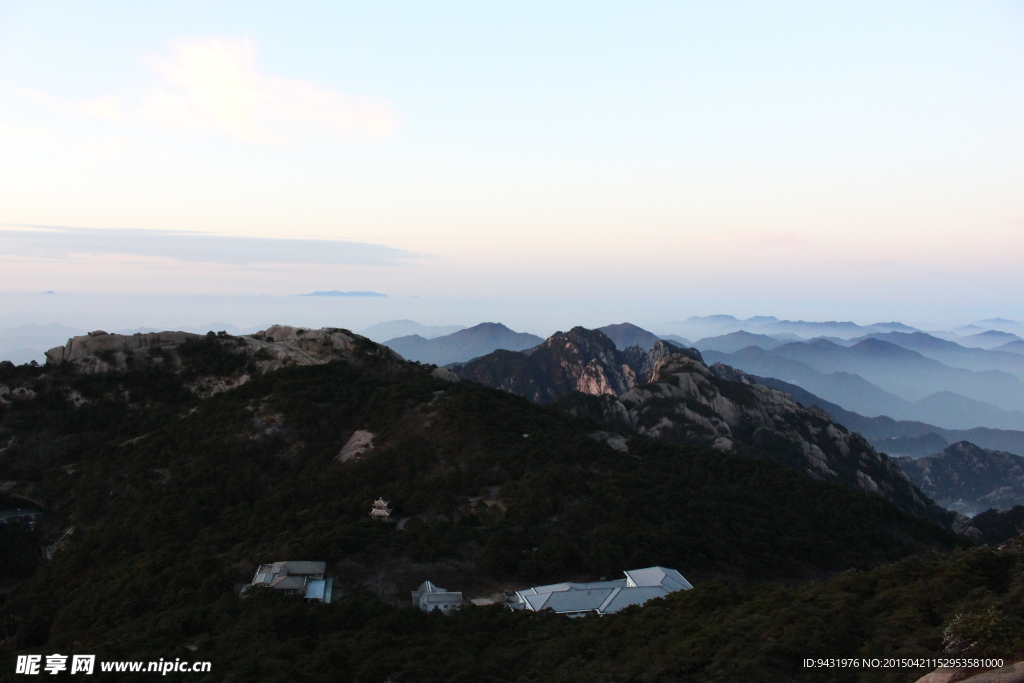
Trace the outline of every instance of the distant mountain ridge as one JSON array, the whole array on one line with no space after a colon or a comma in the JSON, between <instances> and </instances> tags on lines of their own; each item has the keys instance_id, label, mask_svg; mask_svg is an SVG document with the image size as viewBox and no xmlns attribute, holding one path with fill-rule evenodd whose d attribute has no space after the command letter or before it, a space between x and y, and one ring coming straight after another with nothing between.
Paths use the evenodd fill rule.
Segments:
<instances>
[{"instance_id":1,"label":"distant mountain ridge","mask_svg":"<svg viewBox=\"0 0 1024 683\"><path fill-rule=\"evenodd\" d=\"M406 319L378 323L360 331L362 335L376 342L381 343L388 340L406 336L417 335L427 339L448 335L466 328L461 325L434 326L421 324L415 321Z\"/></svg>"},{"instance_id":2,"label":"distant mountain ridge","mask_svg":"<svg viewBox=\"0 0 1024 683\"><path fill-rule=\"evenodd\" d=\"M1003 346L989 349L966 347L956 342L947 340L922 332L907 333L894 332L890 333L875 333L853 341L861 341L868 337L895 344L904 348L916 351L927 357L944 363L950 366L978 371L999 370L1011 373L1020 378L1024 378L1024 355L1012 352L1012 348L1003 350ZM1019 343L1024 349L1024 342L1010 342L1010 344Z\"/></svg>"},{"instance_id":3,"label":"distant mountain ridge","mask_svg":"<svg viewBox=\"0 0 1024 683\"><path fill-rule=\"evenodd\" d=\"M993 351L998 351L1009 352L1019 354L1024 354L1024 341L1012 341L1008 343L994 348Z\"/></svg>"},{"instance_id":4,"label":"distant mountain ridge","mask_svg":"<svg viewBox=\"0 0 1024 683\"><path fill-rule=\"evenodd\" d=\"M839 482L856 489L881 495L902 508L936 520L946 514L917 492L900 469L861 437L833 423L823 410L802 407L788 395L751 381L745 374L723 365L708 367L697 350L680 348L660 340L648 352L638 345L619 351L614 342L601 332L579 327L556 333L528 353L500 351L449 368L459 376L523 396L537 403L552 403L573 414L588 417L605 426L595 437L612 440L616 432L642 434L671 443L702 443L723 451L736 451L767 456L817 479Z\"/></svg>"},{"instance_id":5,"label":"distant mountain ridge","mask_svg":"<svg viewBox=\"0 0 1024 683\"><path fill-rule=\"evenodd\" d=\"M983 332L965 337L960 340L963 344L985 349L990 349L1002 345L1016 341L1022 341L1020 337L1012 333L996 330L988 330Z\"/></svg>"},{"instance_id":6,"label":"distant mountain ridge","mask_svg":"<svg viewBox=\"0 0 1024 683\"><path fill-rule=\"evenodd\" d=\"M784 342L767 335L751 333L744 330L739 330L728 334L712 337L703 338L695 342L693 346L702 352L711 351L717 351L729 353L734 352L753 346L768 351L782 345Z\"/></svg>"},{"instance_id":7,"label":"distant mountain ridge","mask_svg":"<svg viewBox=\"0 0 1024 683\"><path fill-rule=\"evenodd\" d=\"M407 359L427 363L442 365L467 361L500 349L519 351L535 346L543 341L540 337L527 333L516 332L499 323L483 323L446 335L428 339L418 335L412 335L389 340L383 343Z\"/></svg>"},{"instance_id":8,"label":"distant mountain ridge","mask_svg":"<svg viewBox=\"0 0 1024 683\"><path fill-rule=\"evenodd\" d=\"M749 347L733 353L706 351L708 362L721 362L760 377L772 377L801 387L822 398L862 415L891 417L897 420L914 420L935 424L947 429L968 429L980 426L999 429L1024 429L1024 411L1004 409L975 397L989 395L987 391L993 378L999 390L996 397L1009 401L1024 401L1024 390L1016 396L1012 385L1024 385L1024 381L1007 373L979 373L945 366L918 353L879 340L865 340L848 349L824 340L814 342L786 344L769 351L756 347ZM880 378L890 387L921 394L929 390L935 390L918 401L910 400L870 381ZM948 390L952 386L974 397L955 395Z\"/></svg>"},{"instance_id":9,"label":"distant mountain ridge","mask_svg":"<svg viewBox=\"0 0 1024 683\"><path fill-rule=\"evenodd\" d=\"M921 458L900 458L896 461L918 487L938 504L971 517L990 508L1006 510L1018 505L1024 505L1024 457L1005 452L981 448L965 440L951 445L938 453Z\"/></svg>"},{"instance_id":10,"label":"distant mountain ridge","mask_svg":"<svg viewBox=\"0 0 1024 683\"><path fill-rule=\"evenodd\" d=\"M851 430L859 432L867 438L877 450L896 456L905 455L917 457L936 453L952 443L960 441L969 441L985 448L1005 451L1024 456L1024 431L977 428L962 430L953 430L918 421L896 420L886 416L866 417L815 395L799 386L778 379L751 375L753 381L790 394L804 406L816 406L827 412L832 419Z\"/></svg>"},{"instance_id":11,"label":"distant mountain ridge","mask_svg":"<svg viewBox=\"0 0 1024 683\"><path fill-rule=\"evenodd\" d=\"M337 290L331 290L329 291L315 291L311 293L298 295L308 297L386 297L389 295L371 291L349 291L345 292Z\"/></svg>"},{"instance_id":12,"label":"distant mountain ridge","mask_svg":"<svg viewBox=\"0 0 1024 683\"><path fill-rule=\"evenodd\" d=\"M822 336L834 336L848 338L865 335L874 332L889 332L894 331L911 332L917 329L899 322L885 322L868 325L861 325L848 321L823 321L823 322L783 320L773 316L757 316L741 319L731 315L712 315L710 316L693 316L685 320L679 320L663 323L657 326L658 330L665 333L674 333L696 339L721 335L742 330L768 335L785 334L795 334L804 339Z\"/></svg>"},{"instance_id":13,"label":"distant mountain ridge","mask_svg":"<svg viewBox=\"0 0 1024 683\"><path fill-rule=\"evenodd\" d=\"M878 339L867 338L847 348L825 340L788 343L773 349L768 353L799 361L820 372L845 372L858 375L885 390L912 402L939 392L956 389L956 393L976 400L990 403L1004 410L1019 410L1024 408L1024 380L1009 373L991 370L975 371L953 368L910 349Z\"/></svg>"},{"instance_id":14,"label":"distant mountain ridge","mask_svg":"<svg viewBox=\"0 0 1024 683\"><path fill-rule=\"evenodd\" d=\"M650 350L661 337L630 323L622 323L596 328L611 339L618 349L622 350L634 345L638 345L645 350Z\"/></svg>"}]
</instances>

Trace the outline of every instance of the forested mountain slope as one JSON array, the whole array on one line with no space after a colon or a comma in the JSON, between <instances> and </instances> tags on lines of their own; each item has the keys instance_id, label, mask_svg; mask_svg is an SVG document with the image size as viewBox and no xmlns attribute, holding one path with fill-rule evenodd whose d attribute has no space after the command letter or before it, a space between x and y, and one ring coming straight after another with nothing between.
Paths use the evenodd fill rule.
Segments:
<instances>
[{"instance_id":1,"label":"forested mountain slope","mask_svg":"<svg viewBox=\"0 0 1024 683\"><path fill-rule=\"evenodd\" d=\"M682 349L660 340L647 353L638 345L619 352L612 341L598 331L575 328L565 333L557 333L528 353L497 352L451 368L461 376L544 403L555 401L563 410L595 420L610 431L641 434L672 444L699 443L724 451L771 458L813 478L842 483L850 487L879 495L920 516L949 524L951 516L919 493L892 460L876 451L863 437L833 423L824 411L799 405L788 395L753 382L743 373L722 365L707 367L696 349Z\"/></svg>"},{"instance_id":2,"label":"forested mountain slope","mask_svg":"<svg viewBox=\"0 0 1024 683\"><path fill-rule=\"evenodd\" d=\"M917 459L901 458L897 462L920 489L941 505L969 516L991 509L1006 510L1024 503L1024 457L1005 452L986 449L962 440L934 454Z\"/></svg>"},{"instance_id":3,"label":"forested mountain slope","mask_svg":"<svg viewBox=\"0 0 1024 683\"><path fill-rule=\"evenodd\" d=\"M278 327L247 338L216 336L152 339L149 347L111 336L80 358L44 367L0 365L0 386L8 388L0 412L0 479L9 498L44 510L34 531L3 527L0 554L6 570L0 600L0 653L93 651L100 659L210 660L215 670L187 680L304 681L593 680L651 675L709 681L808 679L800 658L838 654L938 655L943 633L960 614L959 630L999 657L1020 649L1004 635L1014 633L1020 566L1012 552L977 549L868 568L928 549L944 551L969 543L874 496L805 477L770 461L632 436L624 453L595 438L595 423L412 363L348 331ZM408 591L427 578L472 596L555 580L590 579L653 563L680 569L698 588L609 618L575 620L470 606L451 618L422 614L407 606ZM310 605L282 594L236 595L260 561L299 559L324 560L338 584L333 605ZM341 463L337 457L356 429L374 433L373 448ZM369 503L380 495L391 500L403 527L369 520ZM791 583L861 567L825 583ZM892 680L911 680L924 671L908 668ZM32 551L36 544L46 547L47 561Z\"/></svg>"}]
</instances>

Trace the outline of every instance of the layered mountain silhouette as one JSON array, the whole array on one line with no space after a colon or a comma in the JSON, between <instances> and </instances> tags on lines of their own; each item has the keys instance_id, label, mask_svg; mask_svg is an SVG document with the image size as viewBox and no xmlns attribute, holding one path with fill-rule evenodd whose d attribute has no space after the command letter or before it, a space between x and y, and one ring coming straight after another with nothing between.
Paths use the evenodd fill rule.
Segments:
<instances>
[{"instance_id":1,"label":"layered mountain silhouette","mask_svg":"<svg viewBox=\"0 0 1024 683\"><path fill-rule=\"evenodd\" d=\"M997 351L1010 352L1018 354L1024 354L1024 341L1019 340L1015 341L1012 341L1006 344L994 348L993 351Z\"/></svg>"},{"instance_id":2,"label":"layered mountain silhouette","mask_svg":"<svg viewBox=\"0 0 1024 683\"><path fill-rule=\"evenodd\" d=\"M885 341L869 338L847 347L825 340L790 343L772 349L769 353L801 362L820 372L846 372L858 375L885 390L909 400L915 400L955 388L958 394L995 405L1005 410L1018 410L1024 408L1024 380L1005 372L993 371L974 372L958 368L953 368L919 353Z\"/></svg>"},{"instance_id":3,"label":"layered mountain silhouette","mask_svg":"<svg viewBox=\"0 0 1024 683\"><path fill-rule=\"evenodd\" d=\"M989 350L978 348L969 348L955 342L939 338L923 332L905 333L893 332L881 334L873 334L868 337L891 343L904 348L919 352L923 356L939 361L952 367L979 371L998 370L1010 373L1020 378L1024 378L1024 355L1007 350L1000 350L1004 347ZM1020 344L1024 348L1024 342L1010 342Z\"/></svg>"},{"instance_id":4,"label":"layered mountain silhouette","mask_svg":"<svg viewBox=\"0 0 1024 683\"><path fill-rule=\"evenodd\" d=\"M936 453L952 443L960 441L969 441L985 448L1005 451L1024 456L1024 431L992 429L983 427L961 430L947 429L920 421L896 420L888 416L868 417L846 409L822 398L796 385L774 378L751 376L754 381L790 394L804 406L816 406L824 410L838 423L865 436L877 450L893 455L919 457Z\"/></svg>"},{"instance_id":5,"label":"layered mountain silhouette","mask_svg":"<svg viewBox=\"0 0 1024 683\"><path fill-rule=\"evenodd\" d=\"M673 333L697 339L722 335L742 330L768 335L779 338L787 336L803 339L825 336L849 338L880 332L914 332L914 328L899 322L886 322L863 326L849 321L829 321L821 322L781 320L773 316L756 316L744 319L729 315L713 315L709 316L694 316L687 319L663 323L657 328L664 333Z\"/></svg>"},{"instance_id":6,"label":"layered mountain silhouette","mask_svg":"<svg viewBox=\"0 0 1024 683\"><path fill-rule=\"evenodd\" d=\"M447 335L427 339L417 334L391 339L383 343L407 359L425 363L441 365L465 361L490 353L498 349L517 351L533 347L544 340L533 334L516 332L499 323L482 323Z\"/></svg>"},{"instance_id":7,"label":"layered mountain silhouette","mask_svg":"<svg viewBox=\"0 0 1024 683\"><path fill-rule=\"evenodd\" d=\"M594 436L614 443L619 433L635 433L672 443L702 443L722 451L734 451L774 459L816 479L833 481L887 498L899 506L926 517L944 514L911 486L902 471L886 456L878 453L864 438L834 423L822 409L801 406L791 396L752 381L745 373L720 364L709 367L696 349L677 347L662 339L645 351L639 344L620 351L603 332L579 327L555 334L527 353L499 351L448 368L463 378L514 393L541 404L552 403L573 414L591 419L604 428Z\"/></svg>"},{"instance_id":8,"label":"layered mountain silhouette","mask_svg":"<svg viewBox=\"0 0 1024 683\"><path fill-rule=\"evenodd\" d=\"M693 343L689 340L679 335L675 334L668 334L660 336L663 339L685 347L693 347Z\"/></svg>"},{"instance_id":9,"label":"layered mountain silhouette","mask_svg":"<svg viewBox=\"0 0 1024 683\"><path fill-rule=\"evenodd\" d=\"M1014 341L1021 341L1020 337L1014 334L997 330L987 330L987 331L967 336L959 340L965 346L989 349L1004 345Z\"/></svg>"},{"instance_id":10,"label":"layered mountain silhouette","mask_svg":"<svg viewBox=\"0 0 1024 683\"><path fill-rule=\"evenodd\" d=\"M935 424L947 429L968 429L979 426L1000 429L1024 429L1024 381L1012 374L999 371L978 372L947 366L918 352L876 339L866 339L848 348L820 338L814 341L784 344L769 351L754 346L731 353L708 351L705 356L709 362L721 362L761 377L772 377L794 384L847 409L868 416L888 416L898 420L915 420Z\"/></svg>"},{"instance_id":11,"label":"layered mountain silhouette","mask_svg":"<svg viewBox=\"0 0 1024 683\"><path fill-rule=\"evenodd\" d=\"M899 458L897 462L919 489L943 507L971 516L989 509L1009 509L1017 505L1024 505L1024 457L1006 452L985 449L966 441L959 441L935 454L920 458Z\"/></svg>"},{"instance_id":12,"label":"layered mountain silhouette","mask_svg":"<svg viewBox=\"0 0 1024 683\"><path fill-rule=\"evenodd\" d=\"M692 345L702 352L711 351L717 351L729 353L735 352L753 346L767 351L782 345L785 342L767 335L750 333L743 330L718 336L702 338Z\"/></svg>"},{"instance_id":13,"label":"layered mountain silhouette","mask_svg":"<svg viewBox=\"0 0 1024 683\"><path fill-rule=\"evenodd\" d=\"M424 325L412 320L404 319L379 323L364 329L360 333L370 339L379 343L388 340L400 337L415 335L428 339L451 334L465 328L461 325L435 326Z\"/></svg>"}]
</instances>

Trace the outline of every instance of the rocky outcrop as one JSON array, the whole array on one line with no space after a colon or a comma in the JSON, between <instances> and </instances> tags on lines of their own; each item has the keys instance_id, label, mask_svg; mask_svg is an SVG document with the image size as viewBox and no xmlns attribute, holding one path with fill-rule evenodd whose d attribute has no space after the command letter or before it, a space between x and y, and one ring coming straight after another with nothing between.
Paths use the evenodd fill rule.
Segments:
<instances>
[{"instance_id":1,"label":"rocky outcrop","mask_svg":"<svg viewBox=\"0 0 1024 683\"><path fill-rule=\"evenodd\" d=\"M797 403L790 395L756 383L743 372L724 365L706 366L699 352L659 340L646 352L637 345L619 352L613 343L599 331L576 328L554 335L528 354L500 352L451 368L460 375L544 403L554 403L566 411L591 418L622 433L643 435L672 443L699 443L727 453L731 451L773 459L819 480L833 481L883 497L914 514L950 525L955 517L922 495L894 462L876 451L862 436L834 423L825 411Z\"/></svg>"},{"instance_id":2,"label":"rocky outcrop","mask_svg":"<svg viewBox=\"0 0 1024 683\"><path fill-rule=\"evenodd\" d=\"M74 363L92 357L116 357L119 353L122 360L130 353L153 348L174 348L190 339L201 339L201 335L172 331L129 335L111 334L101 331L95 331L88 334L70 339L65 346L51 349L45 353L48 363L58 364L65 361Z\"/></svg>"},{"instance_id":3,"label":"rocky outcrop","mask_svg":"<svg viewBox=\"0 0 1024 683\"><path fill-rule=\"evenodd\" d=\"M460 379L459 375L445 368L438 367L433 369L430 374L435 378L450 382L458 382Z\"/></svg>"},{"instance_id":4,"label":"rocky outcrop","mask_svg":"<svg viewBox=\"0 0 1024 683\"><path fill-rule=\"evenodd\" d=\"M0 385L0 406L7 406L11 405L12 400L27 400L35 398L37 394L35 391L26 387L16 387L13 389L5 385Z\"/></svg>"},{"instance_id":5,"label":"rocky outcrop","mask_svg":"<svg viewBox=\"0 0 1024 683\"><path fill-rule=\"evenodd\" d=\"M343 463L358 459L365 453L373 449L374 446L373 441L376 435L366 430L356 430L344 445L336 458L338 461Z\"/></svg>"},{"instance_id":6,"label":"rocky outcrop","mask_svg":"<svg viewBox=\"0 0 1024 683\"><path fill-rule=\"evenodd\" d=\"M971 518L959 516L954 526L954 530L978 542L985 543L992 546L998 546L1010 540L1024 535L1024 504L1005 510L990 509ZM1024 540L1020 549L1024 551Z\"/></svg>"},{"instance_id":7,"label":"rocky outcrop","mask_svg":"<svg viewBox=\"0 0 1024 683\"><path fill-rule=\"evenodd\" d=\"M559 332L527 352L498 351L466 363L450 366L451 370L463 377L521 395L539 403L548 403L565 394L576 391L586 394L617 396L643 381L650 369L643 366L648 362L648 355L639 347L633 347L620 354L612 341L602 333L578 327L566 332Z\"/></svg>"},{"instance_id":8,"label":"rocky outcrop","mask_svg":"<svg viewBox=\"0 0 1024 683\"><path fill-rule=\"evenodd\" d=\"M906 457L895 460L918 487L941 505L966 515L973 515L989 509L1009 509L1016 505L1024 505L1024 457L1005 452L981 448L967 441L960 441L935 454L917 459Z\"/></svg>"},{"instance_id":9,"label":"rocky outcrop","mask_svg":"<svg viewBox=\"0 0 1024 683\"><path fill-rule=\"evenodd\" d=\"M343 329L327 328L316 330L277 325L249 336L203 335L181 332L163 332L128 335L113 334L97 331L70 339L65 346L52 349L46 353L48 364L71 363L79 374L100 374L113 371L126 371L130 366L141 367L151 363L169 363L176 369L181 369L180 346L190 342L198 342L212 337L228 351L250 356L258 373L263 374L291 365L316 365L340 359L353 360L357 355L376 356L387 361L402 361L401 356L389 349ZM212 395L241 384L240 377L231 378L226 384L207 378L196 383L192 388L199 395Z\"/></svg>"}]
</instances>

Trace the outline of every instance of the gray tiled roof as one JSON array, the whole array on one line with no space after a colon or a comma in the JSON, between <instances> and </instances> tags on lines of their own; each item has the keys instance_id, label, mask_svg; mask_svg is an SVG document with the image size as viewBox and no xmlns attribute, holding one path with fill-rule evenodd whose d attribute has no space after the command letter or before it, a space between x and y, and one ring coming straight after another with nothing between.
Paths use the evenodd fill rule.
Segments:
<instances>
[{"instance_id":1,"label":"gray tiled roof","mask_svg":"<svg viewBox=\"0 0 1024 683\"><path fill-rule=\"evenodd\" d=\"M623 587L627 585L626 579L618 579L618 580L581 583L572 583L570 582L534 587L519 592L522 593L541 594L559 591L574 590L584 590Z\"/></svg>"},{"instance_id":2,"label":"gray tiled roof","mask_svg":"<svg viewBox=\"0 0 1024 683\"><path fill-rule=\"evenodd\" d=\"M286 561L288 562L275 563L275 567L280 566L287 570L289 575L311 575L324 574L326 570L326 562L300 561Z\"/></svg>"},{"instance_id":3,"label":"gray tiled roof","mask_svg":"<svg viewBox=\"0 0 1024 683\"><path fill-rule=\"evenodd\" d=\"M629 585L640 587L649 586L660 586L674 590L690 590L692 586L677 570L657 566L641 569L624 571Z\"/></svg>"},{"instance_id":4,"label":"gray tiled roof","mask_svg":"<svg viewBox=\"0 0 1024 683\"><path fill-rule=\"evenodd\" d=\"M629 587L614 591L600 607L601 613L612 613L632 605L641 605L652 599L663 597L672 591L667 590L661 587Z\"/></svg>"},{"instance_id":5,"label":"gray tiled roof","mask_svg":"<svg viewBox=\"0 0 1024 683\"><path fill-rule=\"evenodd\" d=\"M280 590L298 590L305 587L307 580L305 576L285 576L276 578L268 585L272 588Z\"/></svg>"},{"instance_id":6,"label":"gray tiled roof","mask_svg":"<svg viewBox=\"0 0 1024 683\"><path fill-rule=\"evenodd\" d=\"M601 589L573 589L549 593L541 609L550 609L560 613L568 612L597 611L609 596L615 591L622 589L605 588Z\"/></svg>"},{"instance_id":7,"label":"gray tiled roof","mask_svg":"<svg viewBox=\"0 0 1024 683\"><path fill-rule=\"evenodd\" d=\"M558 613L577 614L592 612L603 614L613 613L628 606L642 604L653 598L662 597L676 591L692 589L692 585L676 570L659 567L625 571L626 579L586 583L562 583L529 588L516 592L522 604L532 610L550 609Z\"/></svg>"}]
</instances>

